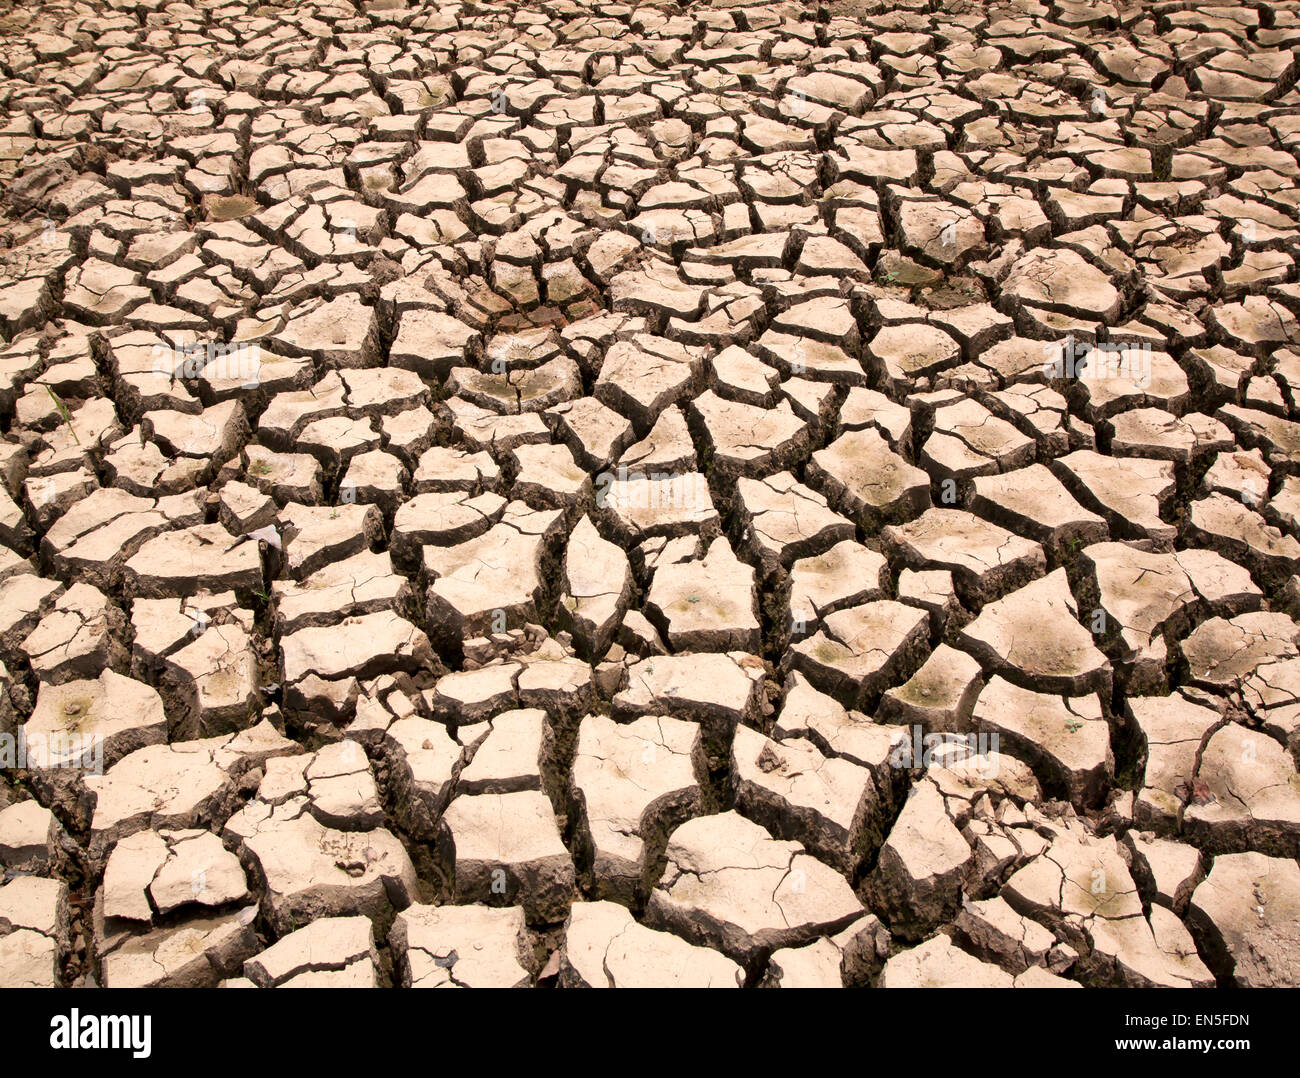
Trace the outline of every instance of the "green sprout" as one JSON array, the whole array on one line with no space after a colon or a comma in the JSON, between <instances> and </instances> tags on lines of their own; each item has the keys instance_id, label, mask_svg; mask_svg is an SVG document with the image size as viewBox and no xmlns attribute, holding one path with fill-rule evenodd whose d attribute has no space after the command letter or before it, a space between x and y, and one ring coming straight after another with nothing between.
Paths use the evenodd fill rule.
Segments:
<instances>
[{"instance_id":1,"label":"green sprout","mask_svg":"<svg viewBox=\"0 0 1300 1078\"><path fill-rule=\"evenodd\" d=\"M45 386L50 397L77 445L81 445L80 441L71 422L70 414L66 406L50 386Z\"/></svg>"}]
</instances>

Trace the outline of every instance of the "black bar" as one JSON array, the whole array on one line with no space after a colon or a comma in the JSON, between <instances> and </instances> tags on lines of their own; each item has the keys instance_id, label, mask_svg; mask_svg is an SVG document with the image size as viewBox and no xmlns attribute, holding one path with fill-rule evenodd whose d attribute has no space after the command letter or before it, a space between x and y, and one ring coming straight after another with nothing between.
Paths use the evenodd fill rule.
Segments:
<instances>
[{"instance_id":1,"label":"black bar","mask_svg":"<svg viewBox=\"0 0 1300 1078\"><path fill-rule=\"evenodd\" d=\"M135 1067L198 1067L203 1073L226 1063L246 1074L282 1061L298 1067L318 1062L334 1073L351 1061L373 1067L378 1059L427 1061L436 1073L462 1052L488 1069L512 1065L511 1054L519 1053L520 1064L548 1070L567 1056L575 1062L602 1058L607 1040L612 1059L640 1056L659 1043L665 1058L681 1057L698 1038L704 1052L760 1051L770 1069L787 1054L793 1063L849 1046L855 1054L894 1046L906 1058L968 1065L981 1054L992 1052L1044 1063L1202 1058L1217 1069L1294 1049L1295 996L1276 990L886 990L860 994L843 1010L809 994L747 993L735 1012L717 995L705 1006L666 992L640 994L632 1006L612 993L499 993L490 1001L453 991L434 996L386 991L281 992L272 1002L256 990L4 992L6 1070L25 1061L94 1067L97 1061ZM51 1047L76 1010L79 1027L101 1015L126 1016L149 1019L147 1057L127 1048Z\"/></svg>"}]
</instances>

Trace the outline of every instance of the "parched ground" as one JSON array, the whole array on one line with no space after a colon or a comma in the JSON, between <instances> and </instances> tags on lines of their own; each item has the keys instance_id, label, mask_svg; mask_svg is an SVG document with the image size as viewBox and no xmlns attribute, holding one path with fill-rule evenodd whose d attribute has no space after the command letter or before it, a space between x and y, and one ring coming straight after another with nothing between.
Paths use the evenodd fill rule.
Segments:
<instances>
[{"instance_id":1,"label":"parched ground","mask_svg":"<svg viewBox=\"0 0 1300 1078\"><path fill-rule=\"evenodd\" d=\"M509 3L31 3L0 15L0 983L40 985L808 985L1300 985L1300 323L1298 4L1157 2Z\"/></svg>"}]
</instances>

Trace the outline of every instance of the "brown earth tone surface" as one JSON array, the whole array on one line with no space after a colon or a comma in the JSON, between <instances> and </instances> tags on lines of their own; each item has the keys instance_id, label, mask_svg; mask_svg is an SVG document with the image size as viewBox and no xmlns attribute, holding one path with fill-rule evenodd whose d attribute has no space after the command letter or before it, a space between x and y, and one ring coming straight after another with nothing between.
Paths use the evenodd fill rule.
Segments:
<instances>
[{"instance_id":1,"label":"brown earth tone surface","mask_svg":"<svg viewBox=\"0 0 1300 1078\"><path fill-rule=\"evenodd\" d=\"M0 985L45 986L1300 986L1300 114L1300 5L927 0L812 3L178 3L11 4L0 22Z\"/></svg>"}]
</instances>

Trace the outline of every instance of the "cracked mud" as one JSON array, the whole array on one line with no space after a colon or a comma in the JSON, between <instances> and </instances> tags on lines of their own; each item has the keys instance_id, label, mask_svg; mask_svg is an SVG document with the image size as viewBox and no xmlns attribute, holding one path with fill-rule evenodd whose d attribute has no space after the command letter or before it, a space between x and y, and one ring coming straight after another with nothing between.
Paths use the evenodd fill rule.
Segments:
<instances>
[{"instance_id":1,"label":"cracked mud","mask_svg":"<svg viewBox=\"0 0 1300 1078\"><path fill-rule=\"evenodd\" d=\"M1300 434L1300 6L1268 3L905 0L597 2L34 3L0 12L0 984L39 986L1300 986Z\"/></svg>"}]
</instances>

